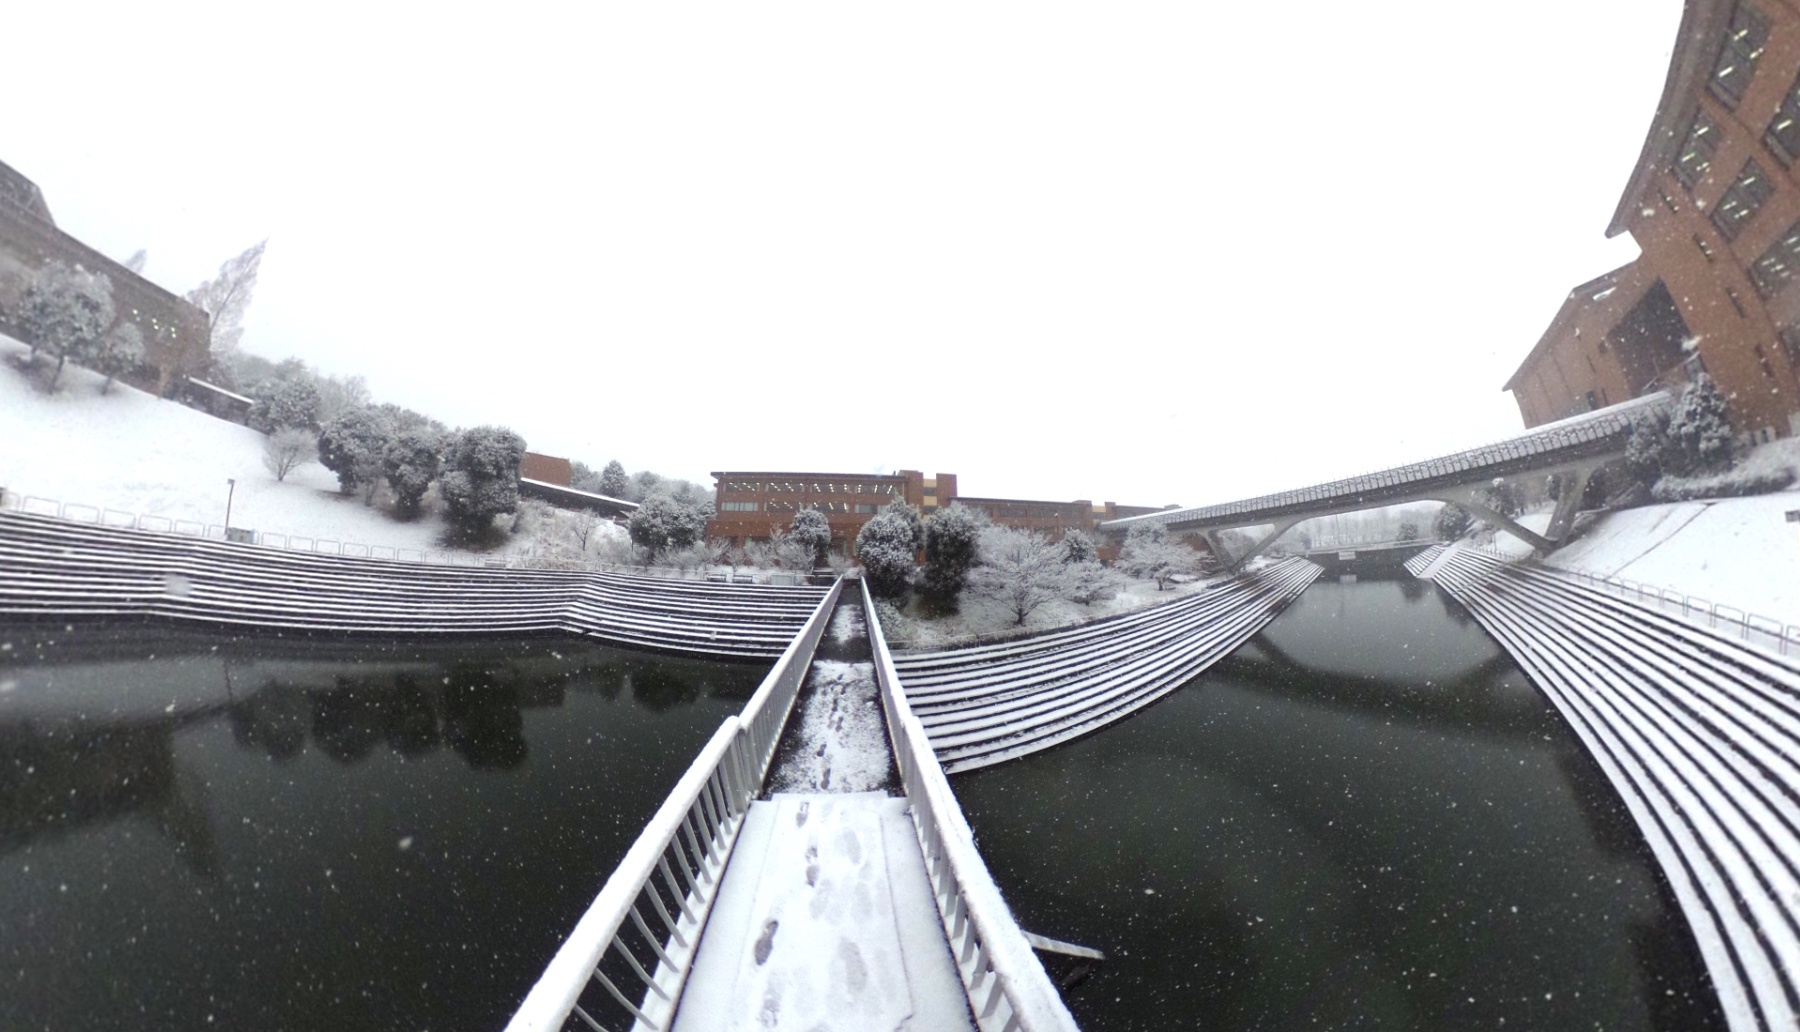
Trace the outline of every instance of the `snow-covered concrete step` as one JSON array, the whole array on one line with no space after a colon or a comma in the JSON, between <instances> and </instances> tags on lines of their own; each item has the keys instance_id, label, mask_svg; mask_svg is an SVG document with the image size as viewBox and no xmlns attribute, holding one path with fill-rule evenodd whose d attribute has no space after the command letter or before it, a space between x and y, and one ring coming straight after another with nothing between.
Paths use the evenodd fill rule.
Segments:
<instances>
[{"instance_id":1,"label":"snow-covered concrete step","mask_svg":"<svg viewBox=\"0 0 1800 1032\"><path fill-rule=\"evenodd\" d=\"M780 795L750 806L672 1026L679 1032L777 1031L842 1032L866 1029L969 1032L974 1028L967 998L945 937L906 800L879 793Z\"/></svg>"},{"instance_id":2,"label":"snow-covered concrete step","mask_svg":"<svg viewBox=\"0 0 1800 1032\"><path fill-rule=\"evenodd\" d=\"M1461 549L1460 543L1450 545L1436 544L1418 554L1404 564L1405 569L1415 577L1419 579L1429 580L1434 578L1437 570L1446 557Z\"/></svg>"},{"instance_id":3,"label":"snow-covered concrete step","mask_svg":"<svg viewBox=\"0 0 1800 1032\"><path fill-rule=\"evenodd\" d=\"M1538 568L1467 551L1446 558L1435 579L1494 635L1562 713L1621 796L1660 865L1686 917L1733 1032L1797 1027L1800 995L1800 665Z\"/></svg>"},{"instance_id":4,"label":"snow-covered concrete step","mask_svg":"<svg viewBox=\"0 0 1800 1032\"><path fill-rule=\"evenodd\" d=\"M1037 752L1112 724L1175 690L1247 641L1317 578L1321 568L1302 559L1291 559L1220 585L1205 594L1101 624L996 646L911 655L895 663L908 701L930 737L931 746L947 772L974 769Z\"/></svg>"}]
</instances>

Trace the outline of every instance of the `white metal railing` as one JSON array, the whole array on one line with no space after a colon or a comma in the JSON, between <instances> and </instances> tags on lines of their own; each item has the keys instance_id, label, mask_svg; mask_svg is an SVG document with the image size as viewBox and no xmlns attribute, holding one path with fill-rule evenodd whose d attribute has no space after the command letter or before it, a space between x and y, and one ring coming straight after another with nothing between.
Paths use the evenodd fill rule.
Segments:
<instances>
[{"instance_id":1,"label":"white metal railing","mask_svg":"<svg viewBox=\"0 0 1800 1032\"><path fill-rule=\"evenodd\" d=\"M659 1032L670 1025L746 812L757 795L814 653L844 588L840 578L792 641L739 715L728 718L703 748L615 870L507 1025L507 1032L556 1032L573 1017L602 1032L626 1026ZM603 990L582 1003L583 993L595 984Z\"/></svg>"},{"instance_id":2,"label":"white metal railing","mask_svg":"<svg viewBox=\"0 0 1800 1032\"><path fill-rule=\"evenodd\" d=\"M922 726L905 699L866 583L861 582L863 602L883 709L939 913L972 1009L983 1032L1079 1032L1076 1024L1011 913L975 845L973 835Z\"/></svg>"}]
</instances>

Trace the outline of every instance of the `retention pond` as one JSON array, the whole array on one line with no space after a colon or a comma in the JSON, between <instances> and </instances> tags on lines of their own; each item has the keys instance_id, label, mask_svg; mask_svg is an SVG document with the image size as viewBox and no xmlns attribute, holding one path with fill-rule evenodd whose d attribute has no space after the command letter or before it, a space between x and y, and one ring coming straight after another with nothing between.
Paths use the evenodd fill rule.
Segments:
<instances>
[{"instance_id":1,"label":"retention pond","mask_svg":"<svg viewBox=\"0 0 1800 1032\"><path fill-rule=\"evenodd\" d=\"M989 865L1026 928L1106 951L1110 959L1067 1000L1087 1032L1149 1028L1252 1029L1699 1029L1724 1027L1684 922L1622 804L1566 725L1495 643L1433 585L1408 579L1318 582L1240 651L1158 705L1110 729L1058 749L952 779Z\"/></svg>"},{"instance_id":2,"label":"retention pond","mask_svg":"<svg viewBox=\"0 0 1800 1032\"><path fill-rule=\"evenodd\" d=\"M752 694L766 668L661 658L560 641L390 648L215 637L145 627L71 632L0 627L0 1029L499 1029L705 739Z\"/></svg>"}]
</instances>

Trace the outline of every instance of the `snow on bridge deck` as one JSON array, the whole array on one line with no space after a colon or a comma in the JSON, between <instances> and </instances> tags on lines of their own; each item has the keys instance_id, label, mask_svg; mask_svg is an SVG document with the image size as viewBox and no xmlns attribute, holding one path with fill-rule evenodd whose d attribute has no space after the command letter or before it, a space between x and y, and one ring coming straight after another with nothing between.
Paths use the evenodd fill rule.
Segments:
<instances>
[{"instance_id":1,"label":"snow on bridge deck","mask_svg":"<svg viewBox=\"0 0 1800 1032\"><path fill-rule=\"evenodd\" d=\"M1409 501L1429 496L1431 492L1467 486L1496 478L1621 454L1633 420L1644 412L1671 404L1668 395L1660 392L1532 429L1507 440L1394 468L1267 495L1201 507L1168 510L1101 523L1100 530L1122 533L1138 523L1162 523L1175 530L1203 530L1251 526L1291 517L1317 515Z\"/></svg>"},{"instance_id":2,"label":"snow on bridge deck","mask_svg":"<svg viewBox=\"0 0 1800 1032\"><path fill-rule=\"evenodd\" d=\"M1443 586L1501 643L1568 721L1622 798L1642 832L1687 918L1732 1032L1793 1029L1800 1024L1800 664L1613 595L1529 563L1511 564L1472 549L1452 547L1422 553L1409 568Z\"/></svg>"}]
</instances>

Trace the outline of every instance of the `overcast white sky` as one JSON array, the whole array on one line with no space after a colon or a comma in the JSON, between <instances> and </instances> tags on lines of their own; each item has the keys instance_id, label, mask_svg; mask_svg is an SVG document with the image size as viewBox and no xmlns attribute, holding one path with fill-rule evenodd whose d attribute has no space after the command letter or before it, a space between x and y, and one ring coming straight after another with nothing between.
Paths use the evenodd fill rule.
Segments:
<instances>
[{"instance_id":1,"label":"overcast white sky","mask_svg":"<svg viewBox=\"0 0 1800 1032\"><path fill-rule=\"evenodd\" d=\"M1507 435L1522 425L1504 383L1573 286L1633 258L1631 241L1602 236L1654 112L1679 17L1681 0L1516 0L1502 4L1293 2L1282 4L295 4L265 13L252 4L32 3L7 11L9 102L0 159L36 180L61 227L117 258L147 247L149 277L180 293L257 239L270 238L245 349L367 379L374 393L456 424L506 423L539 451L701 480L712 469L956 472L967 494L1199 505L1353 473Z\"/></svg>"}]
</instances>

